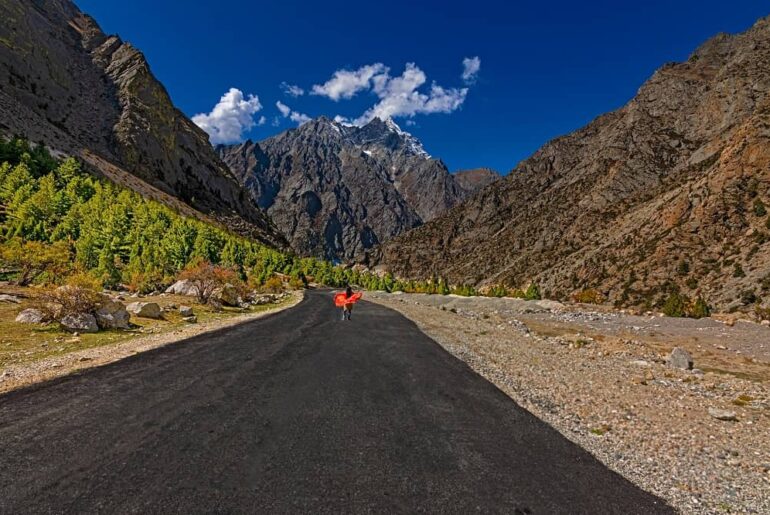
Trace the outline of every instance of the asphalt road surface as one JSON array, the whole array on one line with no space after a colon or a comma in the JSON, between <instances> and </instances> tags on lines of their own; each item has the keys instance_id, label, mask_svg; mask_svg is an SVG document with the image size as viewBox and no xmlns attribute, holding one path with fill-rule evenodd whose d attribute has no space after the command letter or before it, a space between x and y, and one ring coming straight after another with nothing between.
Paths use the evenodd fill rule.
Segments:
<instances>
[{"instance_id":1,"label":"asphalt road surface","mask_svg":"<svg viewBox=\"0 0 770 515\"><path fill-rule=\"evenodd\" d=\"M187 340L108 365L0 397L0 513L341 513L437 512L442 513L672 513L664 502L634 486L532 415L439 346L398 313L370 303L358 302L350 322L341 322L329 292L316 291L296 307L259 320Z\"/></svg>"}]
</instances>

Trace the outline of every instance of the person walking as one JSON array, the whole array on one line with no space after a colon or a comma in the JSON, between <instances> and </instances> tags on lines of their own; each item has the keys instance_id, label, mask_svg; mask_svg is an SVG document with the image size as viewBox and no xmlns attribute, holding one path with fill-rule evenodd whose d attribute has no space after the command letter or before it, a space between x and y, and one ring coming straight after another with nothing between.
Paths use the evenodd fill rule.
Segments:
<instances>
[{"instance_id":1,"label":"person walking","mask_svg":"<svg viewBox=\"0 0 770 515\"><path fill-rule=\"evenodd\" d=\"M346 302L343 306L342 321L350 320L352 312L353 304L352 298L354 294L352 289L350 285L347 285L345 292L345 299L351 299L351 302Z\"/></svg>"}]
</instances>

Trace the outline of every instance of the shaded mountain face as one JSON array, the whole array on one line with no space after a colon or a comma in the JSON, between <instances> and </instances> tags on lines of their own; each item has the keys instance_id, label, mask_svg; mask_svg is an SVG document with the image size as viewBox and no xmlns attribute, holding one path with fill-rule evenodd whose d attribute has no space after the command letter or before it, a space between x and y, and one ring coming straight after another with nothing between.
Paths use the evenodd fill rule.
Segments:
<instances>
[{"instance_id":1,"label":"shaded mountain face","mask_svg":"<svg viewBox=\"0 0 770 515\"><path fill-rule=\"evenodd\" d=\"M375 245L422 224L457 204L466 194L441 161L430 157L417 139L400 129L394 122L375 119L363 127L346 126L322 117L258 143L248 142L238 145L218 147L219 154L249 192L257 205L265 210L298 253L337 259L350 259Z\"/></svg>"},{"instance_id":2,"label":"shaded mountain face","mask_svg":"<svg viewBox=\"0 0 770 515\"><path fill-rule=\"evenodd\" d=\"M285 242L264 214L254 207L229 170L218 157L209 143L207 135L174 106L162 85L154 78L143 55L136 49L116 36L105 35L94 20L81 12L68 0L0 0L0 113L0 132L22 135L34 141L41 141L54 150L81 157L95 170L145 195L183 209L186 213L219 221L233 230L275 246L284 246Z\"/></svg>"},{"instance_id":3,"label":"shaded mountain face","mask_svg":"<svg viewBox=\"0 0 770 515\"><path fill-rule=\"evenodd\" d=\"M500 179L501 177L498 173L488 168L478 168L458 171L453 174L456 182L466 193L469 196L479 190Z\"/></svg>"},{"instance_id":4,"label":"shaded mountain face","mask_svg":"<svg viewBox=\"0 0 770 515\"><path fill-rule=\"evenodd\" d=\"M685 63L663 65L641 88L635 98L622 108L600 117L582 129L548 143L504 178L435 220L389 242L373 253L369 264L383 264L402 277L427 278L437 271L456 283L523 285L534 279L552 297L566 297L587 288L595 288L609 300L628 305L652 306L675 289L688 296L703 295L714 307L731 308L770 296L770 222L767 207L770 201L770 19L763 19L743 35L718 35L698 49Z\"/></svg>"}]
</instances>

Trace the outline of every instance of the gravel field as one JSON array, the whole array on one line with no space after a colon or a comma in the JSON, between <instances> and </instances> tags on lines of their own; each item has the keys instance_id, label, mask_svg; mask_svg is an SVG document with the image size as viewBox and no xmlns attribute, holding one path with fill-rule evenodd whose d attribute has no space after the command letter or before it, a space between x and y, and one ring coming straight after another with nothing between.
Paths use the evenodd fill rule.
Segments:
<instances>
[{"instance_id":1,"label":"gravel field","mask_svg":"<svg viewBox=\"0 0 770 515\"><path fill-rule=\"evenodd\" d=\"M421 329L528 410L595 455L600 460L644 489L663 497L684 513L770 513L770 400L768 350L770 328L741 321L731 326L715 320L685 320L654 316L643 317L551 302L374 292L365 298L394 309L416 322ZM666 359L674 345L690 351L695 367L692 371L668 367Z\"/></svg>"}]
</instances>

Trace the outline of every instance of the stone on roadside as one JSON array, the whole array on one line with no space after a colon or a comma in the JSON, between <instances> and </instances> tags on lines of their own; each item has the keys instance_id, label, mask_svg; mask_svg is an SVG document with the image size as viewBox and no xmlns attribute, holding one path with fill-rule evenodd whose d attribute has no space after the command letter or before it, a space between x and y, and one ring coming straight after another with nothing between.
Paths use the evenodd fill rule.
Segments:
<instances>
[{"instance_id":1,"label":"stone on roadside","mask_svg":"<svg viewBox=\"0 0 770 515\"><path fill-rule=\"evenodd\" d=\"M20 312L16 318L15 321L19 323L35 324L44 323L45 321L45 316L42 311L34 308L27 308Z\"/></svg>"},{"instance_id":2,"label":"stone on roadside","mask_svg":"<svg viewBox=\"0 0 770 515\"><path fill-rule=\"evenodd\" d=\"M727 410L715 408L708 408L708 414L712 417L718 420L725 421L736 421L738 420L735 412Z\"/></svg>"},{"instance_id":3,"label":"stone on roadside","mask_svg":"<svg viewBox=\"0 0 770 515\"><path fill-rule=\"evenodd\" d=\"M228 283L221 288L216 291L214 296L224 305L228 306L235 307L239 306L242 300L238 294L237 289L233 285Z\"/></svg>"},{"instance_id":4,"label":"stone on roadside","mask_svg":"<svg viewBox=\"0 0 770 515\"><path fill-rule=\"evenodd\" d=\"M18 297L14 295L4 294L0 294L0 302L4 302L17 304L21 303L21 299Z\"/></svg>"},{"instance_id":5,"label":"stone on roadside","mask_svg":"<svg viewBox=\"0 0 770 515\"><path fill-rule=\"evenodd\" d=\"M161 310L159 305L154 302L132 302L126 306L127 311L138 317L156 319L161 319Z\"/></svg>"},{"instance_id":6,"label":"stone on roadside","mask_svg":"<svg viewBox=\"0 0 770 515\"><path fill-rule=\"evenodd\" d=\"M193 308L189 306L183 305L179 307L179 314L183 317L188 317L193 316Z\"/></svg>"},{"instance_id":7,"label":"stone on roadside","mask_svg":"<svg viewBox=\"0 0 770 515\"><path fill-rule=\"evenodd\" d=\"M67 330L73 332L93 333L98 332L99 327L95 316L89 313L79 313L68 315L62 318L60 322L63 327Z\"/></svg>"},{"instance_id":8,"label":"stone on roadside","mask_svg":"<svg viewBox=\"0 0 770 515\"><path fill-rule=\"evenodd\" d=\"M183 321L187 322L188 323L196 323L197 321L197 316L193 315L189 316L183 317Z\"/></svg>"},{"instance_id":9,"label":"stone on roadside","mask_svg":"<svg viewBox=\"0 0 770 515\"><path fill-rule=\"evenodd\" d=\"M675 347L672 351L668 358L668 365L673 368L688 370L692 369L693 365L693 361L691 355L687 351L680 347Z\"/></svg>"},{"instance_id":10,"label":"stone on roadside","mask_svg":"<svg viewBox=\"0 0 770 515\"><path fill-rule=\"evenodd\" d=\"M98 325L101 329L125 329L129 328L129 320L130 316L126 308L122 303L115 300L106 295L103 295L100 307L95 313L95 317Z\"/></svg>"},{"instance_id":11,"label":"stone on roadside","mask_svg":"<svg viewBox=\"0 0 770 515\"><path fill-rule=\"evenodd\" d=\"M191 281L187 280L181 280L176 282L170 286L165 290L165 293L174 294L184 296L197 296L198 292L197 288Z\"/></svg>"}]
</instances>

